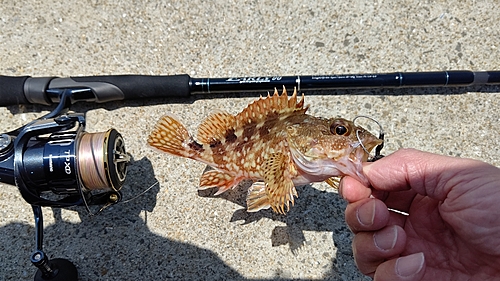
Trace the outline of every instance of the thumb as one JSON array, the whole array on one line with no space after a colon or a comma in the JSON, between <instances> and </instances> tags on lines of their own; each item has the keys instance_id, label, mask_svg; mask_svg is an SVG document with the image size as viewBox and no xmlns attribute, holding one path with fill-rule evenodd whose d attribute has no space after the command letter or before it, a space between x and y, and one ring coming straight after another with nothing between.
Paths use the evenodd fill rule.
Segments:
<instances>
[{"instance_id":1,"label":"thumb","mask_svg":"<svg viewBox=\"0 0 500 281\"><path fill-rule=\"evenodd\" d=\"M378 266L375 272L374 279L376 281L392 280L396 281L400 280L411 281L415 281L420 280L424 277L426 267L424 254L421 252L417 253L395 259L390 260L383 263Z\"/></svg>"},{"instance_id":2,"label":"thumb","mask_svg":"<svg viewBox=\"0 0 500 281\"><path fill-rule=\"evenodd\" d=\"M401 149L392 154L377 161L369 165L364 166L363 171L374 189L382 191L401 191L411 189L422 195L430 197L437 200L444 200L450 190L458 184L471 181L471 179L475 179L494 174L498 174L499 169L493 166L483 162L475 160L439 155L431 153L419 151L414 149Z\"/></svg>"}]
</instances>

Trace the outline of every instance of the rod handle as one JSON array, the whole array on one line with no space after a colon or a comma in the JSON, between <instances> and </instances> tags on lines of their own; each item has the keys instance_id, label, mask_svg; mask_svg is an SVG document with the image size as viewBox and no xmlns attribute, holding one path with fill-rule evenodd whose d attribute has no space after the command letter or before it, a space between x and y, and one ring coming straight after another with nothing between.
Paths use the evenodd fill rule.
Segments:
<instances>
[{"instance_id":1,"label":"rod handle","mask_svg":"<svg viewBox=\"0 0 500 281\"><path fill-rule=\"evenodd\" d=\"M59 97L55 93L58 92L49 90L75 88L90 88L93 95L87 96L75 97L77 101L85 101L101 103L120 100L139 99L167 98L176 97L188 97L190 94L190 77L186 73L181 75L161 76L137 75L122 75L100 76L76 77L58 78L60 77L34 77L24 76L20 77L0 76L0 106L5 106L19 104L37 104L50 105L59 101Z\"/></svg>"},{"instance_id":2,"label":"rod handle","mask_svg":"<svg viewBox=\"0 0 500 281\"><path fill-rule=\"evenodd\" d=\"M29 103L24 94L24 86L25 82L30 76L20 76L16 77L8 76L0 76L0 106L5 106L19 104L24 104Z\"/></svg>"},{"instance_id":3,"label":"rod handle","mask_svg":"<svg viewBox=\"0 0 500 281\"><path fill-rule=\"evenodd\" d=\"M98 103L118 100L164 98L169 97L188 97L190 93L189 83L190 79L189 75L185 74L180 75L160 76L134 75L95 76L85 77L57 78L51 81L50 88L59 87L64 88L73 85L78 85L90 87L95 92Z\"/></svg>"}]
</instances>

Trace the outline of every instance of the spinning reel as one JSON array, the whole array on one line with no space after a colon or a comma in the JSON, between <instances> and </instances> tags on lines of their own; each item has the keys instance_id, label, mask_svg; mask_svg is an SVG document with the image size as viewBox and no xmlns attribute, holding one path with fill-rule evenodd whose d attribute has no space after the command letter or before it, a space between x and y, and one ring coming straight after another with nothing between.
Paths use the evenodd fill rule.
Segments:
<instances>
[{"instance_id":1,"label":"spinning reel","mask_svg":"<svg viewBox=\"0 0 500 281\"><path fill-rule=\"evenodd\" d=\"M118 203L122 198L120 190L124 182L130 157L126 152L122 136L114 128L105 132L93 133L85 132L85 118L83 113L68 113L70 105L75 102L84 100L89 101L93 96L92 90L87 88L75 88L71 89L51 89L46 91L53 100L58 100L59 104L52 112L13 131L0 135L0 182L17 186L25 201L32 205L35 219L35 250L30 257L31 261L38 269L35 275L35 281L48 280L78 280L77 268L70 261L63 259L49 259L43 250L43 223L42 206L64 208L74 206L85 206L92 215L89 205L100 205L100 211L108 206Z\"/></svg>"}]
</instances>

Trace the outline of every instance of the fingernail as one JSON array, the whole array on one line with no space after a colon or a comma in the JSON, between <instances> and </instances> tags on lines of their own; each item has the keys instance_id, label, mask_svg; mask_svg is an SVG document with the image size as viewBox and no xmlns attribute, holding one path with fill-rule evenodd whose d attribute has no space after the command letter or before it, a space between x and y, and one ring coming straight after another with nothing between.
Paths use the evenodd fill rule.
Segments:
<instances>
[{"instance_id":1,"label":"fingernail","mask_svg":"<svg viewBox=\"0 0 500 281\"><path fill-rule=\"evenodd\" d=\"M382 250L388 250L393 249L396 243L398 234L395 226L391 226L383 229L374 233L374 242L376 247Z\"/></svg>"},{"instance_id":2,"label":"fingernail","mask_svg":"<svg viewBox=\"0 0 500 281\"><path fill-rule=\"evenodd\" d=\"M396 273L398 276L405 277L409 277L418 273L422 270L425 261L424 256L422 252L418 253L417 253L407 256L398 258L396 262Z\"/></svg>"},{"instance_id":3,"label":"fingernail","mask_svg":"<svg viewBox=\"0 0 500 281\"><path fill-rule=\"evenodd\" d=\"M338 192L341 197L345 199L343 196L342 192L343 188L343 181L341 178L341 180L338 187Z\"/></svg>"},{"instance_id":4,"label":"fingernail","mask_svg":"<svg viewBox=\"0 0 500 281\"><path fill-rule=\"evenodd\" d=\"M374 221L375 213L375 200L369 200L368 202L359 207L356 213L356 214L358 221L361 225L368 226L372 225Z\"/></svg>"}]
</instances>

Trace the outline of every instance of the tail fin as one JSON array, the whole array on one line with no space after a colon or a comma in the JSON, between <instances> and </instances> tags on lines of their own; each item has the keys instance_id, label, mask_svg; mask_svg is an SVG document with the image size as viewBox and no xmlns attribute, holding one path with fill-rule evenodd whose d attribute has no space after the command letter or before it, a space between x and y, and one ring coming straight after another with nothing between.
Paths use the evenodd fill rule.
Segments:
<instances>
[{"instance_id":1,"label":"tail fin","mask_svg":"<svg viewBox=\"0 0 500 281\"><path fill-rule=\"evenodd\" d=\"M154 129L149 136L147 141L149 145L160 150L176 156L186 157L190 157L190 148L189 144L192 140L190 135L185 126L181 124L178 120L170 116L166 115L161 118L156 125Z\"/></svg>"}]
</instances>

